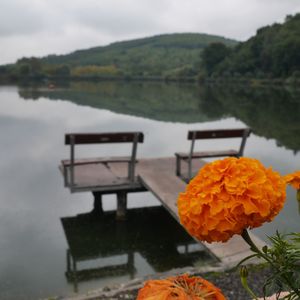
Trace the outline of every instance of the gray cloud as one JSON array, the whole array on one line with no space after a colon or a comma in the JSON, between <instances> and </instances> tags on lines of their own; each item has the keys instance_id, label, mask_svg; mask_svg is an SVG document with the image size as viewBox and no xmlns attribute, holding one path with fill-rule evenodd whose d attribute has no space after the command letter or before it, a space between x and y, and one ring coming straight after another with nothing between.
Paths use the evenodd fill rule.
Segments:
<instances>
[{"instance_id":1,"label":"gray cloud","mask_svg":"<svg viewBox=\"0 0 300 300\"><path fill-rule=\"evenodd\" d=\"M5 36L20 35L31 34L40 31L44 26L43 18L39 11L36 7L26 4L25 1L13 1L1 0L0 21L0 36Z\"/></svg>"},{"instance_id":2,"label":"gray cloud","mask_svg":"<svg viewBox=\"0 0 300 300\"><path fill-rule=\"evenodd\" d=\"M0 21L0 64L12 61L23 56L38 56L53 53L65 53L79 49L107 44L111 42L164 33L181 32L199 32L220 35L241 40L245 40L255 33L258 28L275 22L282 21L287 14L293 14L300 11L300 0L186 0L89 0L1 0Z\"/></svg>"},{"instance_id":3,"label":"gray cloud","mask_svg":"<svg viewBox=\"0 0 300 300\"><path fill-rule=\"evenodd\" d=\"M161 11L167 9L168 5L168 1L148 1L124 0L121 2L118 0L112 0L110 1L102 1L101 3L93 1L89 1L85 7L80 6L76 6L71 9L72 11L73 20L82 25L106 34L119 37L129 35L148 33L161 30Z\"/></svg>"}]
</instances>

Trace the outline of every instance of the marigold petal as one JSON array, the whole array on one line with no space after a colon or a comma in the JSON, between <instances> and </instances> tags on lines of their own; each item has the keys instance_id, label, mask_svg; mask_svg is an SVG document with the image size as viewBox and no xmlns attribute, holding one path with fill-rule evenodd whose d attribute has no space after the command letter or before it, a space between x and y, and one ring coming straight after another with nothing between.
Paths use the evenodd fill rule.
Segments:
<instances>
[{"instance_id":1,"label":"marigold petal","mask_svg":"<svg viewBox=\"0 0 300 300\"><path fill-rule=\"evenodd\" d=\"M296 172L289 174L285 176L284 175L284 179L286 183L291 185L293 187L298 190L299 188L300 190L300 171L296 171Z\"/></svg>"},{"instance_id":2,"label":"marigold petal","mask_svg":"<svg viewBox=\"0 0 300 300\"><path fill-rule=\"evenodd\" d=\"M184 275L175 276L160 280L149 280L145 282L144 287L140 289L138 293L137 300L193 300L227 300L220 290L210 282L200 277L190 276L187 274L182 274Z\"/></svg>"}]
</instances>

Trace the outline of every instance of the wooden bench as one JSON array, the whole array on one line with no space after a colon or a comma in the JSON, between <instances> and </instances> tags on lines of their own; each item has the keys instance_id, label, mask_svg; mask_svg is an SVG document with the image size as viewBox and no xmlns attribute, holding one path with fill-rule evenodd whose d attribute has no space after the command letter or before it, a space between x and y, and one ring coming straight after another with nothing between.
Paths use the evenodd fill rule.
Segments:
<instances>
[{"instance_id":1,"label":"wooden bench","mask_svg":"<svg viewBox=\"0 0 300 300\"><path fill-rule=\"evenodd\" d=\"M205 130L197 130L189 131L186 139L191 140L191 144L190 151L186 153L181 152L175 153L176 159L176 175L180 177L187 182L192 178L192 163L193 159L198 159L216 157L226 157L228 156L239 157L243 156L243 154L247 138L251 132L251 128L244 128L240 129L227 129ZM210 139L225 139L228 138L241 138L241 143L239 149L235 150L230 149L214 151L210 151L194 152L195 144L195 140ZM184 161L188 163L188 171L187 175L181 173L181 161Z\"/></svg>"},{"instance_id":2,"label":"wooden bench","mask_svg":"<svg viewBox=\"0 0 300 300\"><path fill-rule=\"evenodd\" d=\"M126 205L126 191L133 189L137 186L137 178L135 175L135 168L137 161L136 156L138 143L143 143L144 137L143 132L117 132L115 133L69 133L65 135L65 144L70 146L70 159L62 160L62 165L61 169L64 177L64 183L66 187L69 187L71 192L88 191L92 191L95 198L94 208L102 211L102 194L113 193L117 193L118 199L118 205ZM131 155L123 157L109 157L87 158L75 158L75 146L79 145L96 144L106 144L109 143L132 143ZM111 164L128 163L128 173L121 177L111 171Z\"/></svg>"}]
</instances>

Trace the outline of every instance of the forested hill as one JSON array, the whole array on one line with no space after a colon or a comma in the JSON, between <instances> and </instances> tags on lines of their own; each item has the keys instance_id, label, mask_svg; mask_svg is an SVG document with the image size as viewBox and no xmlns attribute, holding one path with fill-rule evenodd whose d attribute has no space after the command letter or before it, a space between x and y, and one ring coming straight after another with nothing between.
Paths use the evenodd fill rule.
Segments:
<instances>
[{"instance_id":1,"label":"forested hill","mask_svg":"<svg viewBox=\"0 0 300 300\"><path fill-rule=\"evenodd\" d=\"M163 69L170 69L193 63L197 60L199 60L200 54L199 50L204 48L211 43L216 42L221 42L229 46L235 45L236 41L226 39L222 37L203 34L190 33L184 34L169 34L133 40L113 43L107 46L101 47L96 47L89 49L77 51L67 55L51 55L43 59L44 62L52 64L67 64L71 66L94 65L116 65L123 69L126 68L140 67L141 69L145 68L153 70L156 68L161 69L163 64L166 67Z\"/></svg>"},{"instance_id":2,"label":"forested hill","mask_svg":"<svg viewBox=\"0 0 300 300\"><path fill-rule=\"evenodd\" d=\"M276 23L272 25L264 27L258 30L255 36L246 41L241 43L232 50L225 47L220 44L213 44L206 48L203 54L203 61L207 63L206 68L209 75L233 77L246 76L250 78L288 78L295 77L300 78L300 13L293 16L287 16L283 24Z\"/></svg>"},{"instance_id":3,"label":"forested hill","mask_svg":"<svg viewBox=\"0 0 300 300\"><path fill-rule=\"evenodd\" d=\"M133 40L113 43L107 46L97 47L89 49L76 51L66 55L52 55L42 58L23 58L18 60L15 66L15 73L20 76L32 76L36 75L55 76L66 76L86 78L100 77L152 77L165 78L169 76L196 76L199 72L202 50L211 43L218 42L223 43L229 47L236 45L236 41L217 36L194 33L186 33L168 34Z\"/></svg>"}]
</instances>

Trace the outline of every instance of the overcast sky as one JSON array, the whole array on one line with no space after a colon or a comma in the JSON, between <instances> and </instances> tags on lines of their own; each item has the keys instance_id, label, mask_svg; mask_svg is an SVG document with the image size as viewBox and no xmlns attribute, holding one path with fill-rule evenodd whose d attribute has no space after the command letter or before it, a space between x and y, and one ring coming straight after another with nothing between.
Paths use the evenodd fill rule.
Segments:
<instances>
[{"instance_id":1,"label":"overcast sky","mask_svg":"<svg viewBox=\"0 0 300 300\"><path fill-rule=\"evenodd\" d=\"M166 33L183 32L195 32L219 35L239 40L245 40L254 35L258 28L278 22L282 22L287 14L294 14L300 11L300 0L0 0L0 64L15 62L19 58L26 56L42 56L50 54L64 54L79 49L83 49L95 46L106 45L112 42L132 39Z\"/></svg>"}]
</instances>

